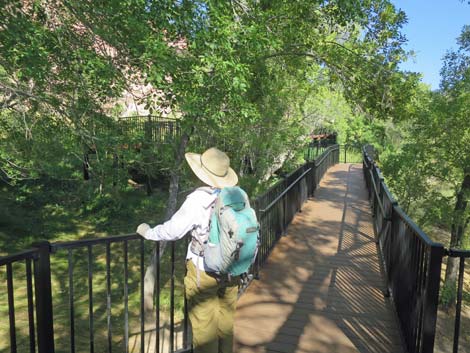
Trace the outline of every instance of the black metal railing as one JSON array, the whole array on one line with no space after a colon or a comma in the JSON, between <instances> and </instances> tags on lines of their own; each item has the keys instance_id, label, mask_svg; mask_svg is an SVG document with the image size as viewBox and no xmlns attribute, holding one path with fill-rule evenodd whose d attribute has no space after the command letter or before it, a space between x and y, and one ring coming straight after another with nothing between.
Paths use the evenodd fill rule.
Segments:
<instances>
[{"instance_id":1,"label":"black metal railing","mask_svg":"<svg viewBox=\"0 0 470 353\"><path fill-rule=\"evenodd\" d=\"M190 351L188 323L182 285L176 283L176 273L184 273L184 264L174 260L177 252L184 258L184 244L170 243L170 253L162 259L159 255L159 243L145 242L139 235L124 235L102 238L56 243L43 242L35 244L33 249L14 255L0 258L0 268L6 267L7 287L7 301L10 337L9 352L25 351L34 352L107 352L118 351L129 352L130 347L139 352L147 352L151 345L155 351ZM156 271L156 285L154 299L154 312L146 317L144 306L144 280L145 266L144 261L156 246L157 250ZM20 282L26 278L27 292L25 299L21 286L13 286L13 266L17 267L15 273ZM22 302L27 302L27 318L18 321L18 317L25 316ZM21 332L26 319L29 329L28 336ZM161 305L163 299L168 303ZM0 308L5 304L0 301Z\"/></svg>"},{"instance_id":2,"label":"black metal railing","mask_svg":"<svg viewBox=\"0 0 470 353\"><path fill-rule=\"evenodd\" d=\"M40 327L35 324L35 321L50 319L49 314L43 311L42 307L49 293L43 292L35 298L33 296L33 273L35 278L34 284L41 284L43 273L40 269L40 262L39 257L40 253L38 249L30 249L25 251L11 256L0 258L0 268L6 268L7 294L7 308L6 312L8 316L10 347L11 352L17 352L18 339L16 329L16 316L15 307L17 303L15 296L15 283L13 266L21 267L24 272L21 283L23 286L26 281L27 295L26 301L27 305L26 313L28 324L27 323L29 338L24 344L29 346L31 352L35 352L36 345L43 347L44 352L49 348L47 340L47 330L44 326ZM36 311L33 305L36 304ZM36 327L38 332L36 337ZM5 315L4 311L1 315Z\"/></svg>"},{"instance_id":3,"label":"black metal railing","mask_svg":"<svg viewBox=\"0 0 470 353\"><path fill-rule=\"evenodd\" d=\"M315 159L323 153L329 146L333 145L333 143L330 144L329 141L318 141L314 142L311 142L306 148L304 152L304 159L307 161L311 161Z\"/></svg>"},{"instance_id":4,"label":"black metal railing","mask_svg":"<svg viewBox=\"0 0 470 353\"><path fill-rule=\"evenodd\" d=\"M406 215L393 198L385 183L382 175L376 164L364 150L363 169L366 183L369 193L374 220L374 226L386 274L386 280L389 292L393 299L401 328L402 337L409 352L432 353L434 345L442 259L446 251L442 244L434 242Z\"/></svg>"},{"instance_id":5,"label":"black metal railing","mask_svg":"<svg viewBox=\"0 0 470 353\"><path fill-rule=\"evenodd\" d=\"M166 351L190 351L190 335L180 279L184 266L174 259L184 257L185 243L171 243L171 251L163 258L157 257L157 269L154 312L151 318L145 317L144 302L144 259L156 248L159 255L159 243L145 242L137 235L119 236L52 244L45 242L35 244L34 248L14 255L0 258L0 268L6 276L5 293L0 293L0 309L8 319L9 352L28 350L32 352L92 352L111 351L117 347L128 353L131 343L142 352L151 344L160 352L166 339ZM405 343L409 352L433 352L438 294L442 259L446 252L442 245L431 241L409 218L401 209L391 195L378 168L364 152L364 172L374 216L374 225L384 264L388 288L395 304ZM261 245L255 271L265 262L269 253L305 200L312 195L327 169L341 160L342 152L338 146L330 146L316 160L305 164L253 201L261 226ZM470 257L470 251L448 250L448 256L460 258L458 282L454 343L454 353L458 352L465 258ZM167 322L167 333L161 330L163 320ZM154 329L148 329L149 318L154 322ZM18 321L23 326L18 334ZM54 331L54 323L59 327Z\"/></svg>"},{"instance_id":6,"label":"black metal railing","mask_svg":"<svg viewBox=\"0 0 470 353\"><path fill-rule=\"evenodd\" d=\"M355 145L346 144L339 145L338 163L362 163L363 156L362 155L362 148ZM333 145L327 140L321 140L323 141L313 142L308 145L304 152L304 158L307 162L315 159L321 155L328 147Z\"/></svg>"},{"instance_id":7,"label":"black metal railing","mask_svg":"<svg viewBox=\"0 0 470 353\"><path fill-rule=\"evenodd\" d=\"M96 352L129 351L132 345L134 351L145 352L149 351L187 352L191 351L191 343L186 305L182 281L184 274L184 261L188 240L170 243L170 249L164 256L160 254L160 242L145 242L139 235L128 235L54 243L44 242L36 243L31 250L0 258L0 277L6 271L6 291L0 286L0 316L5 312L9 324L3 325L0 317L0 327L9 327L9 343L0 343L0 351L10 352L25 351L42 353L65 352ZM261 223L261 244L256 264L255 273L265 261L270 251L305 200L312 195L327 169L339 161L339 146L330 146L316 160L306 163L252 202ZM144 286L145 260L156 250L156 278L152 313L144 307ZM25 286L18 283L25 282Z\"/></svg>"},{"instance_id":8,"label":"black metal railing","mask_svg":"<svg viewBox=\"0 0 470 353\"><path fill-rule=\"evenodd\" d=\"M339 145L333 145L325 149L323 153L315 161L308 162L277 183L252 203L257 213L261 231L261 242L256 264L257 266L256 273L266 260L270 252L278 240L285 232L287 227L308 197L313 196L315 189L328 168L339 162Z\"/></svg>"},{"instance_id":9,"label":"black metal railing","mask_svg":"<svg viewBox=\"0 0 470 353\"><path fill-rule=\"evenodd\" d=\"M161 328L161 320L164 315L169 322L167 336L168 351L172 352L176 349L188 349L187 344L188 329L187 316L183 314L182 322L175 322L175 269L177 265L175 261L175 243L171 243L169 258L160 259L159 243L146 242L138 234L51 244L51 252L62 262L66 260L68 271L68 305L61 305L58 299L53 308L60 307L69 311L68 319L70 345L68 351L64 346L60 351L75 352L85 351L94 352L106 351L110 352L117 346L124 352L129 352L130 340L134 335L133 345L140 352L147 352L149 345L153 345L156 353L162 350L162 336L166 333ZM144 306L144 289L145 259L156 245L156 285L154 299L154 313L147 318ZM88 324L88 340L82 337L81 345L75 342L76 334L75 311L79 305L86 308L82 312L86 313ZM86 276L87 293L81 295L85 297L84 303L76 303L74 285L76 281L84 280ZM86 274L81 273L81 278L74 279L74 269L78 267L77 264L86 265ZM170 284L167 293L163 293L161 279L163 271L167 277L165 282ZM169 297L170 303L169 308L162 310L160 302L162 296ZM182 340L176 337L176 326L181 329ZM122 311L117 315L111 312L117 307ZM136 317L132 326L131 322L132 311ZM130 308L130 301L134 303L135 311ZM182 302L184 313L186 303ZM120 339L115 343L115 335ZM95 320L98 315L102 320Z\"/></svg>"},{"instance_id":10,"label":"black metal railing","mask_svg":"<svg viewBox=\"0 0 470 353\"><path fill-rule=\"evenodd\" d=\"M363 159L362 152L362 147L356 145L348 144L343 144L345 145L340 145L340 147L339 158L341 163L362 163Z\"/></svg>"},{"instance_id":11,"label":"black metal railing","mask_svg":"<svg viewBox=\"0 0 470 353\"><path fill-rule=\"evenodd\" d=\"M120 128L123 132L135 134L136 133L142 133L147 138L153 141L164 143L171 142L180 135L181 131L178 120L151 115L147 115L145 116L138 116L120 117L118 123Z\"/></svg>"},{"instance_id":12,"label":"black metal railing","mask_svg":"<svg viewBox=\"0 0 470 353\"><path fill-rule=\"evenodd\" d=\"M458 258L459 267L458 272L457 289L455 301L455 310L454 336L453 339L453 353L459 353L459 346L461 338L461 326L462 306L464 289L465 267L465 262L470 260L470 250L450 249L447 253L448 257L453 258ZM470 343L467 339L465 349L470 348Z\"/></svg>"}]
</instances>

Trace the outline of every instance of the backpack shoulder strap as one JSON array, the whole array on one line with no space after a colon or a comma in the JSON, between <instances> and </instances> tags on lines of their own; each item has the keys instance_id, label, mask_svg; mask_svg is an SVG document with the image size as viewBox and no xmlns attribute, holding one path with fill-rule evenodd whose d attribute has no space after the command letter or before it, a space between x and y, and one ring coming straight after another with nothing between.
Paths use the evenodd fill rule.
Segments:
<instances>
[{"instance_id":1,"label":"backpack shoulder strap","mask_svg":"<svg viewBox=\"0 0 470 353\"><path fill-rule=\"evenodd\" d=\"M215 202L216 201L220 191L221 190L209 187L201 187L196 189L187 197L191 197L198 198L202 204L204 208L208 208L212 206Z\"/></svg>"}]
</instances>

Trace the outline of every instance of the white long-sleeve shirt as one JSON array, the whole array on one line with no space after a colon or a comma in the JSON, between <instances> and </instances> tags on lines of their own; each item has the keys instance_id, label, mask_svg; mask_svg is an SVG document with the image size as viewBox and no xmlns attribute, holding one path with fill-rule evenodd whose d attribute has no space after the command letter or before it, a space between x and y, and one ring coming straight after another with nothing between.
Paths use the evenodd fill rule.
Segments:
<instances>
[{"instance_id":1,"label":"white long-sleeve shirt","mask_svg":"<svg viewBox=\"0 0 470 353\"><path fill-rule=\"evenodd\" d=\"M148 229L143 237L148 240L161 241L174 241L182 238L186 234L191 231L195 235L203 239L207 239L209 232L209 225L212 212L212 208L217 197L219 189L205 187L196 189L195 191L188 195L185 201L171 219L153 228ZM206 271L203 258L191 251L191 243L188 248L186 259L192 259L195 266L204 271Z\"/></svg>"}]
</instances>

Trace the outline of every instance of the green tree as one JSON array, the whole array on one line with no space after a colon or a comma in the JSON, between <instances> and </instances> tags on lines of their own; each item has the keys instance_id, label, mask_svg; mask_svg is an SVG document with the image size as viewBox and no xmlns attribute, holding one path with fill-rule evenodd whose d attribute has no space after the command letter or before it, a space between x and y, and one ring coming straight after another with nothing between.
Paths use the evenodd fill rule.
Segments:
<instances>
[{"instance_id":1,"label":"green tree","mask_svg":"<svg viewBox=\"0 0 470 353\"><path fill-rule=\"evenodd\" d=\"M240 173L249 159L255 178L266 179L279 167L297 158L311 128L305 128L308 100L319 84L341 87L341 94L363 117L363 125L370 125L375 118L384 121L402 116L410 95L417 82L416 76L399 72L397 64L407 56L401 47L405 40L399 31L407 17L388 0L282 1L235 0L231 1L165 0L85 1L73 2L68 0L23 2L9 1L1 3L0 36L0 100L10 129L0 135L3 140L2 167L11 179L22 175L33 167L38 176L42 157L54 161L46 151L52 143L39 144L34 128L44 126L51 141L57 124L73 136L56 156L75 155L75 163L83 163L83 146L93 147L101 157L125 143L117 132L119 127L110 116L125 90L130 91L133 85L150 86L149 93L137 98L138 103L145 103L151 112L162 107L169 108L179 119L182 137L165 151L166 158L154 159L139 155L128 155L147 170L154 167L169 170L170 181L167 217L175 210L185 151L189 148L201 151L211 144L227 149ZM101 181L112 179L112 159L101 158L95 173ZM10 143L14 137L25 136L20 152ZM26 153L28 143L38 144L37 154ZM160 151L160 146L151 146L150 151ZM69 174L75 167L69 164Z\"/></svg>"},{"instance_id":2,"label":"green tree","mask_svg":"<svg viewBox=\"0 0 470 353\"><path fill-rule=\"evenodd\" d=\"M455 176L455 204L452 216L450 247L461 248L470 222L470 208L468 204L470 200L470 127L469 123L470 117L470 71L470 26L465 26L457 42L459 46L459 50L448 52L444 58L444 64L441 74L442 78L441 83L442 96L437 98L436 109L442 113L444 128L440 139L436 141L443 151L445 173ZM458 268L458 259L449 257L446 270L445 285L450 288L455 288Z\"/></svg>"},{"instance_id":3,"label":"green tree","mask_svg":"<svg viewBox=\"0 0 470 353\"><path fill-rule=\"evenodd\" d=\"M462 248L468 235L468 226L470 222L470 210L468 206L470 195L470 127L469 123L470 109L468 102L470 101L470 26L465 26L457 41L459 45L458 51L450 51L445 55L441 75L441 86L439 91L432 92L428 89L417 90L408 108L408 121L401 119L401 144L396 151L390 150L382 158L384 172L389 178L389 184L399 197L406 210L419 220L420 224L425 227L443 227L450 232L449 248ZM450 306L454 302L455 288L458 267L456 259L448 257L445 278L445 286L451 294L447 299Z\"/></svg>"}]
</instances>

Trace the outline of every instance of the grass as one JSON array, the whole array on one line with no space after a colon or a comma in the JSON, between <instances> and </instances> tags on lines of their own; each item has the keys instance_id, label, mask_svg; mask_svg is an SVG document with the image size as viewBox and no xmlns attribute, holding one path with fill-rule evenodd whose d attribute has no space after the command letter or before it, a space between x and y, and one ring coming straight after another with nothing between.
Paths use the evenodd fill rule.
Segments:
<instances>
[{"instance_id":1,"label":"grass","mask_svg":"<svg viewBox=\"0 0 470 353\"><path fill-rule=\"evenodd\" d=\"M120 189L110 189L100 195L93 194L92 186L80 181L74 181L57 188L53 185L31 185L9 189L5 187L0 190L0 211L3 216L0 220L0 256L14 253L30 247L32 242L40 240L63 241L119 234L131 233L135 231L136 225L144 221L154 224L162 220L165 212L167 193L156 189L153 195L147 197L144 190L137 190L127 187Z\"/></svg>"},{"instance_id":2,"label":"grass","mask_svg":"<svg viewBox=\"0 0 470 353\"><path fill-rule=\"evenodd\" d=\"M31 242L45 239L52 242L101 237L118 234L133 233L137 224L145 221L153 225L162 222L168 193L157 190L151 197L146 196L145 190L128 188L106 190L99 196L94 196L92 187L84 182L75 181L58 186L52 183L30 184L14 189L0 189L0 210L5 216L0 222L0 256L11 254L30 247ZM67 251L63 250L51 255L54 326L56 352L68 352L71 340L70 328L71 324L70 309L69 264ZM72 251L74 297L73 302L76 352L88 351L90 331L89 320L88 254L85 247ZM104 246L93 246L93 308L95 351L106 351L108 336L107 321L106 259ZM124 255L121 243L111 244L111 291L110 295L111 309L112 345L116 351L123 351L124 333ZM29 350L28 316L26 290L25 263L14 263L14 293L18 351ZM130 241L129 246L129 332L138 332L140 327L140 262L139 241ZM186 249L184 242L175 242L175 319L177 323L183 316L183 292L184 260ZM10 344L9 336L8 303L5 266L0 268L0 353L7 352ZM168 325L170 306L170 252L166 251L162 259L160 269L162 288L159 294L162 326ZM252 187L251 192L261 194L272 184L273 180L260 184L251 185L249 180L241 181ZM145 241L145 263L148 263L154 243Z\"/></svg>"},{"instance_id":3,"label":"grass","mask_svg":"<svg viewBox=\"0 0 470 353\"><path fill-rule=\"evenodd\" d=\"M13 189L0 189L0 210L5 216L0 221L0 257L29 248L34 241L47 240L53 242L102 237L119 234L133 233L138 223L145 222L154 225L162 221L166 210L167 193L156 189L149 198L143 189L125 188L121 190L108 190L98 197L86 196L90 191L87 184L76 187L67 183L58 188L46 183ZM67 249L51 255L54 327L56 352L69 352L71 339L70 330L70 309L69 266ZM88 351L90 331L89 321L88 272L88 256L86 247L72 251L74 297L73 302L76 352ZM108 337L107 320L106 263L105 246L93 246L93 308L95 351L106 351ZM122 243L111 244L111 310L112 344L116 351L122 351L124 342L124 256ZM29 335L25 269L24 261L13 265L16 331L18 351L29 350ZM129 246L129 297L128 305L130 334L140 331L140 262L139 241L130 241ZM183 316L183 281L185 266L186 245L181 241L175 243L175 321L180 321ZM160 276L161 274L160 308L161 326L169 326L170 300L170 252L168 248L161 260ZM4 265L0 269L0 353L9 351L10 340L9 335L8 302L6 283L6 269ZM145 264L148 264L154 243L145 241ZM256 192L262 192L270 186L271 181L257 186ZM155 316L150 320L155 322Z\"/></svg>"},{"instance_id":4,"label":"grass","mask_svg":"<svg viewBox=\"0 0 470 353\"><path fill-rule=\"evenodd\" d=\"M69 302L70 296L68 251L61 250L51 256L54 327L56 352L69 352L71 338L70 331L70 309ZM86 248L80 248L72 251L74 297L73 302L76 352L88 351L90 330L89 322L88 271L88 256ZM93 307L95 351L106 351L108 334L107 325L107 306L105 246L93 246ZM123 350L125 314L124 297L124 253L122 243L111 244L111 263L110 270L111 292L111 320L113 348L118 351ZM128 293L129 332L138 332L140 327L140 241L130 241L128 252L128 268L129 272ZM14 273L14 292L18 350L29 348L28 316L26 291L25 266L21 263L15 263L13 267ZM160 293L160 315L163 326L169 319L170 307L170 274L171 265L170 252L167 250L161 261L160 273L162 286ZM6 272L3 266L0 271L0 352L9 352L9 330L6 282ZM184 261L175 261L175 321L180 321L183 316L183 289ZM175 258L183 258L186 250L184 242L179 242L175 244ZM153 242L144 242L145 250L145 259L148 260L153 248ZM150 320L156 322L154 316Z\"/></svg>"},{"instance_id":5,"label":"grass","mask_svg":"<svg viewBox=\"0 0 470 353\"><path fill-rule=\"evenodd\" d=\"M156 190L151 197L146 196L145 190L126 188L122 190L111 190L95 198L88 198L77 195L86 191L85 187L70 188L66 185L58 190L47 185L31 185L13 190L0 189L0 211L5 216L0 219L0 257L29 248L34 241L47 240L52 242L101 237L118 234L133 233L140 222L155 224L163 220L168 193ZM68 252L64 250L51 255L54 324L56 352L68 352L70 343L69 274ZM89 346L88 281L88 256L85 248L72 251L73 272L75 336L77 352L87 351ZM93 246L93 307L95 351L105 351L108 334L107 327L105 246ZM111 311L112 341L119 352L124 340L124 256L122 243L111 244ZM13 264L16 334L19 351L29 350L29 336L25 266L24 262ZM140 325L140 262L139 241L130 241L129 246L129 332L138 332ZM0 352L7 352L10 345L6 280L6 269L4 265L0 269ZM167 250L161 261L161 279L160 306L162 325L168 319L170 303L170 254ZM175 300L176 321L182 317L184 261L176 261ZM182 241L175 244L176 259L184 259L186 249ZM145 263L148 263L154 242L145 242Z\"/></svg>"}]
</instances>

